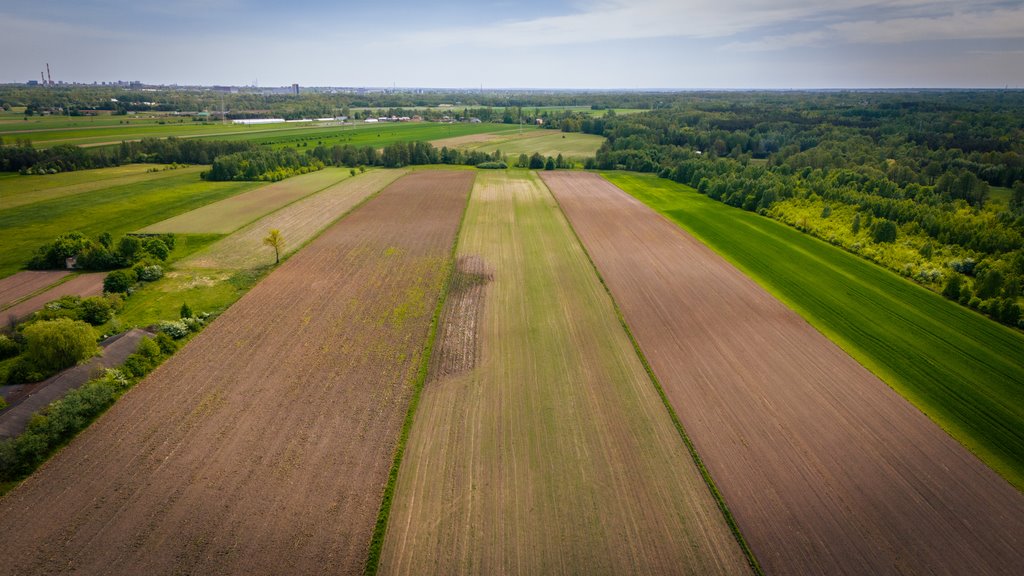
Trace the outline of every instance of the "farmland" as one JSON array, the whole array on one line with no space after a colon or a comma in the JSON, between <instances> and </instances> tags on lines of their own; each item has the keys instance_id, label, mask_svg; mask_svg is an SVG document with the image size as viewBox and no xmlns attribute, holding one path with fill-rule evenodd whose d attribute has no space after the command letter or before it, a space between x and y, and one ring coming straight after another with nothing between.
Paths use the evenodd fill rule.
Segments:
<instances>
[{"instance_id":1,"label":"farmland","mask_svg":"<svg viewBox=\"0 0 1024 576\"><path fill-rule=\"evenodd\" d=\"M39 176L26 176L15 174L0 174L0 208L8 209L23 205L136 182L147 181L175 175L181 173L173 171L149 172L154 168L159 168L163 166L151 164L130 164L122 166L84 171L69 172Z\"/></svg>"},{"instance_id":2,"label":"farmland","mask_svg":"<svg viewBox=\"0 0 1024 576\"><path fill-rule=\"evenodd\" d=\"M108 231L115 237L166 219L170 217L257 187L262 183L244 182L206 182L199 180L199 167L172 171L171 176L156 172L148 178L130 184L119 184L82 193L47 199L11 208L0 208L0 239L5 249L0 255L0 276L10 275L25 265L39 246L66 232L78 231L92 237Z\"/></svg>"},{"instance_id":3,"label":"farmland","mask_svg":"<svg viewBox=\"0 0 1024 576\"><path fill-rule=\"evenodd\" d=\"M272 263L272 255L263 247L262 240L270 229L279 229L287 242L282 256L291 253L304 245L307 241L369 196L380 190L403 174L403 170L372 170L364 174L340 182L257 220L180 262L179 268L243 269Z\"/></svg>"},{"instance_id":4,"label":"farmland","mask_svg":"<svg viewBox=\"0 0 1024 576\"><path fill-rule=\"evenodd\" d=\"M1014 484L1024 489L1024 408L1019 391L1024 384L1023 337L880 268L773 221L723 206L682 186L659 179L625 174L608 176L615 183L675 221L738 266L836 342Z\"/></svg>"},{"instance_id":5,"label":"farmland","mask_svg":"<svg viewBox=\"0 0 1024 576\"><path fill-rule=\"evenodd\" d=\"M103 279L105 275L101 273L92 273L76 275L36 295L20 301L7 308L3 309L2 313L5 319L21 319L43 307L46 303L68 295L73 295L83 297L96 296L103 293Z\"/></svg>"},{"instance_id":6,"label":"farmland","mask_svg":"<svg viewBox=\"0 0 1024 576\"><path fill-rule=\"evenodd\" d=\"M806 322L704 245L606 181L593 174L545 173L544 177L596 265L645 356L766 573L879 573L907 571L989 574L1021 573L1024 563L1018 552L1024 525L1024 497L915 408ZM785 261L776 252L770 263ZM719 225L739 237L728 223Z\"/></svg>"},{"instance_id":7,"label":"farmland","mask_svg":"<svg viewBox=\"0 0 1024 576\"><path fill-rule=\"evenodd\" d=\"M199 234L228 234L262 216L347 178L350 171L337 168L326 169L263 186L250 191L230 197L143 228L140 232L151 233Z\"/></svg>"},{"instance_id":8,"label":"farmland","mask_svg":"<svg viewBox=\"0 0 1024 576\"><path fill-rule=\"evenodd\" d=\"M514 157L520 154L528 154L538 153L544 156L556 157L560 154L568 158L581 160L588 157L592 157L604 141L603 137L588 134L572 133L564 133L559 131L541 130L528 132L523 135L514 135L506 138L496 134L494 138L481 142L472 142L460 146L468 150L477 150L489 153L500 150L502 154Z\"/></svg>"},{"instance_id":9,"label":"farmland","mask_svg":"<svg viewBox=\"0 0 1024 576\"><path fill-rule=\"evenodd\" d=\"M11 305L55 284L68 275L68 271L24 271L0 280L0 310L4 310Z\"/></svg>"},{"instance_id":10,"label":"farmland","mask_svg":"<svg viewBox=\"0 0 1024 576\"><path fill-rule=\"evenodd\" d=\"M617 318L613 305L551 196L532 173L479 173L460 236L456 274L442 319L429 381L424 390L401 468L380 564L382 574L745 573L749 566Z\"/></svg>"},{"instance_id":11,"label":"farmland","mask_svg":"<svg viewBox=\"0 0 1024 576\"><path fill-rule=\"evenodd\" d=\"M0 500L0 529L18 554L5 558L5 567L22 575L62 571L138 573L316 573L328 566L336 573L360 574L396 444L471 182L473 173L424 171L396 182L282 265L129 394L29 480Z\"/></svg>"}]
</instances>

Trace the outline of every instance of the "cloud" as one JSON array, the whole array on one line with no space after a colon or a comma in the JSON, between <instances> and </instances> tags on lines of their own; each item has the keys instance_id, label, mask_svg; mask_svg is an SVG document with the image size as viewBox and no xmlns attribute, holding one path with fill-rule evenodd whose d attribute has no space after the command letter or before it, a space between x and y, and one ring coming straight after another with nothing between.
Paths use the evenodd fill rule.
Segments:
<instances>
[{"instance_id":1,"label":"cloud","mask_svg":"<svg viewBox=\"0 0 1024 576\"><path fill-rule=\"evenodd\" d=\"M964 40L1024 38L1024 5L1010 9L999 9L981 12L956 13L933 17L900 18L882 21L868 20L835 24L830 27L845 41L853 43L897 43L928 40Z\"/></svg>"}]
</instances>

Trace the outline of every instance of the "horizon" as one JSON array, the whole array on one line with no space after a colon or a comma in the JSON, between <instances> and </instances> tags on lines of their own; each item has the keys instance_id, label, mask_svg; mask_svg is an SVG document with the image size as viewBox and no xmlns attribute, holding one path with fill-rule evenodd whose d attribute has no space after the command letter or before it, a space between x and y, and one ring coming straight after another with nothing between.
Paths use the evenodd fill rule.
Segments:
<instances>
[{"instance_id":1,"label":"horizon","mask_svg":"<svg viewBox=\"0 0 1024 576\"><path fill-rule=\"evenodd\" d=\"M826 6L808 6L796 0L783 0L766 7L752 0L579 0L473 3L449 0L427 6L399 1L384 7L338 6L319 0L306 0L281 6L261 0L187 1L170 7L151 0L133 2L56 0L55 4L25 6L16 13L0 10L0 50L20 56L0 67L1 83L21 84L37 79L49 62L54 81L87 83L119 79L184 86L265 86L428 87L447 91L493 86L501 90L549 89L599 91L986 89L1020 88L1024 73L1024 4L1003 0L980 0L967 5L946 0L838 0Z\"/></svg>"}]
</instances>

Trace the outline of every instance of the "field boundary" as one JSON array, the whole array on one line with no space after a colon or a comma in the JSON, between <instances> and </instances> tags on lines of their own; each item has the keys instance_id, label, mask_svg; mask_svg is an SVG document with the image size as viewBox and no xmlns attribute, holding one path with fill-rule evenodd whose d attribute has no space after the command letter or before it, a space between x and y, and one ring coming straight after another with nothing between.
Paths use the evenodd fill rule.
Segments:
<instances>
[{"instance_id":1,"label":"field boundary","mask_svg":"<svg viewBox=\"0 0 1024 576\"><path fill-rule=\"evenodd\" d=\"M540 179L563 215L574 238L582 249L583 253L609 298L618 320L630 341L634 350L671 419L674 426L682 439L706 486L717 504L728 526L754 573L759 576L766 576L752 550L744 538L736 521L710 473L704 464L659 381L628 325L615 298L593 260L589 251L578 235L575 228L556 195L552 193L546 182Z\"/></svg>"},{"instance_id":2,"label":"field boundary","mask_svg":"<svg viewBox=\"0 0 1024 576\"><path fill-rule=\"evenodd\" d=\"M363 573L367 576L375 576L379 569L381 554L386 533L401 463L427 376L442 312L448 296L460 239L473 189L471 184L444 270L441 290L433 313L426 343L424 347L408 408L395 450L394 458L383 493L376 523L371 538L366 562Z\"/></svg>"}]
</instances>

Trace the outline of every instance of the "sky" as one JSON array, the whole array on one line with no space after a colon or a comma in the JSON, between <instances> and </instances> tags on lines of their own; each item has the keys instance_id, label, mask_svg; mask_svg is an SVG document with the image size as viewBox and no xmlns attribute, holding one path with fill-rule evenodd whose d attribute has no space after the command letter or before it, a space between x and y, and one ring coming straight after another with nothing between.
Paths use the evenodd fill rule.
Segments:
<instances>
[{"instance_id":1,"label":"sky","mask_svg":"<svg viewBox=\"0 0 1024 576\"><path fill-rule=\"evenodd\" d=\"M463 0L359 2L320 0L56 0L15 4L0 1L0 83L34 80L49 62L54 80L79 82L133 80L156 84L210 85L419 87L462 88L665 89L938 88L1003 87L1024 88L1024 1L948 0L509 0L492 2Z\"/></svg>"}]
</instances>

